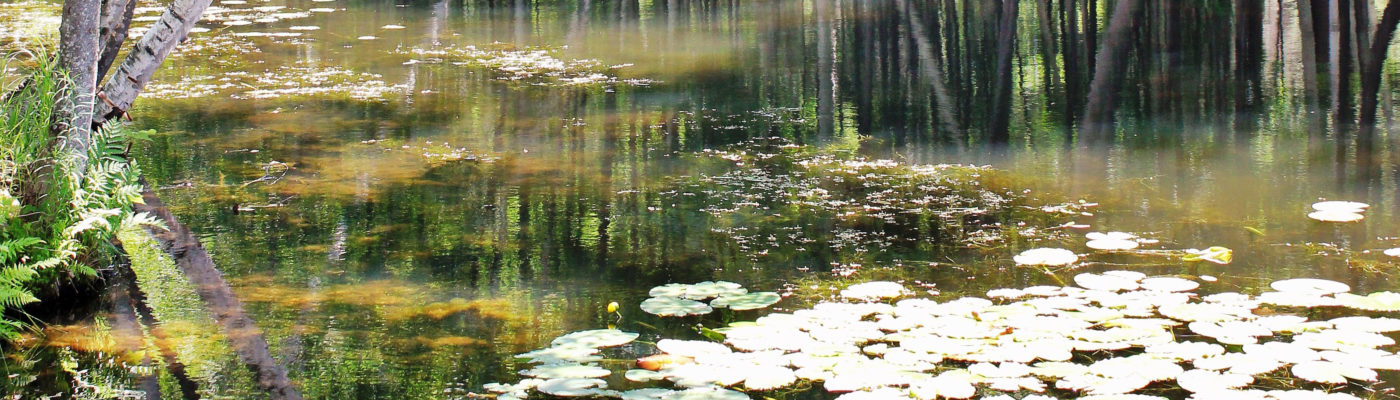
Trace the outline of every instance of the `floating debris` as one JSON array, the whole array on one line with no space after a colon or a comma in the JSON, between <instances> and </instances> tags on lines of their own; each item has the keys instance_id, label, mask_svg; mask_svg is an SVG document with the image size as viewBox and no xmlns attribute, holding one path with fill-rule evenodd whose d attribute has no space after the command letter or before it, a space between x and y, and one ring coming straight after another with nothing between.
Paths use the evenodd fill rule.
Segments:
<instances>
[{"instance_id":1,"label":"floating debris","mask_svg":"<svg viewBox=\"0 0 1400 400\"><path fill-rule=\"evenodd\" d=\"M1183 258L1183 261L1193 262L1196 261L1205 261L1223 265L1231 263L1233 259L1233 251L1228 248L1220 246L1214 246L1203 250L1193 249L1188 249L1184 250L1186 254Z\"/></svg>"}]
</instances>

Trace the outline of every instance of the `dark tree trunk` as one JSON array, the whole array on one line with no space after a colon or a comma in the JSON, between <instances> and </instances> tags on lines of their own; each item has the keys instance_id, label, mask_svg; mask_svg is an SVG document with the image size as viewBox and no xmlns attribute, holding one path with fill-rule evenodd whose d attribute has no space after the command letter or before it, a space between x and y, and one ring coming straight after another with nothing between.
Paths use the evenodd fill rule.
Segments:
<instances>
[{"instance_id":1,"label":"dark tree trunk","mask_svg":"<svg viewBox=\"0 0 1400 400\"><path fill-rule=\"evenodd\" d=\"M1011 111L1012 53L1015 42L1019 0L1002 0L999 23L997 29L997 49L996 70L994 78L993 109L990 133L992 143L1007 143L1009 139L1009 120Z\"/></svg>"},{"instance_id":2,"label":"dark tree trunk","mask_svg":"<svg viewBox=\"0 0 1400 400\"><path fill-rule=\"evenodd\" d=\"M1352 94L1351 75L1353 67L1353 59L1351 17L1351 0L1338 0L1333 4L1337 6L1329 9L1331 52L1330 57L1332 69L1331 73L1332 113L1336 122L1340 126L1349 125L1354 122L1355 113L1352 104Z\"/></svg>"},{"instance_id":3,"label":"dark tree trunk","mask_svg":"<svg viewBox=\"0 0 1400 400\"><path fill-rule=\"evenodd\" d=\"M1400 24L1400 0L1390 0L1385 7L1370 44L1370 48L1366 50L1361 60L1361 100L1359 114L1360 123L1364 127L1373 127L1377 120L1376 115L1383 63L1387 54L1390 42L1393 38L1398 24Z\"/></svg>"},{"instance_id":4,"label":"dark tree trunk","mask_svg":"<svg viewBox=\"0 0 1400 400\"><path fill-rule=\"evenodd\" d=\"M1083 117L1080 123L1081 141L1086 144L1102 144L1107 142L1112 132L1120 85L1128 65L1126 60L1132 39L1132 30L1138 16L1141 4L1139 0L1120 0L1114 8L1102 47L1096 56L1096 64Z\"/></svg>"},{"instance_id":5,"label":"dark tree trunk","mask_svg":"<svg viewBox=\"0 0 1400 400\"><path fill-rule=\"evenodd\" d=\"M1301 60L1303 64L1304 104L1309 105L1318 104L1318 83L1317 47L1314 26L1314 16L1310 2L1305 1L1298 4L1298 9L1301 45Z\"/></svg>"}]
</instances>

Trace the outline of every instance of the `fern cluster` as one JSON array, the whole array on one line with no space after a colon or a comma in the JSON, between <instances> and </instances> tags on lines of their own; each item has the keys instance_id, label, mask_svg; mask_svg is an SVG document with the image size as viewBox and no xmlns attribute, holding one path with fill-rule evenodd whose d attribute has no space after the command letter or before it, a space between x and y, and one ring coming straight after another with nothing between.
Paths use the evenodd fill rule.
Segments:
<instances>
[{"instance_id":1,"label":"fern cluster","mask_svg":"<svg viewBox=\"0 0 1400 400\"><path fill-rule=\"evenodd\" d=\"M122 221L146 221L150 219L132 215L131 204L141 201L137 165L125 156L128 134L120 127L93 132L85 168L79 168L76 159L58 147L65 141L50 134L49 126L57 99L71 95L64 90L66 77L49 50L42 48L14 53L0 63L0 72L17 63L24 79L16 88L6 88L0 107L0 308L11 314L24 305L38 301L35 289L96 276L94 265L102 265L118 252L110 243ZM14 336L24 325L10 318L0 318L0 339Z\"/></svg>"}]
</instances>

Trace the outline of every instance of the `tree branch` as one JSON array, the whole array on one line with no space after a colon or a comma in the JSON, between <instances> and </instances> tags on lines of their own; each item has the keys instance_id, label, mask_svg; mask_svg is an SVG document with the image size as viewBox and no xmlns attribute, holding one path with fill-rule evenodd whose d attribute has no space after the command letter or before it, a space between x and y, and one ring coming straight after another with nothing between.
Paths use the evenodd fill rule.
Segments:
<instances>
[{"instance_id":1,"label":"tree branch","mask_svg":"<svg viewBox=\"0 0 1400 400\"><path fill-rule=\"evenodd\" d=\"M112 118L122 115L134 102L139 93L150 80L157 69L177 44L183 41L210 3L210 0L175 0L159 20L142 37L133 47L124 61L111 78L106 81L100 93L106 96L104 101L98 103L92 121L94 126L100 125Z\"/></svg>"}]
</instances>

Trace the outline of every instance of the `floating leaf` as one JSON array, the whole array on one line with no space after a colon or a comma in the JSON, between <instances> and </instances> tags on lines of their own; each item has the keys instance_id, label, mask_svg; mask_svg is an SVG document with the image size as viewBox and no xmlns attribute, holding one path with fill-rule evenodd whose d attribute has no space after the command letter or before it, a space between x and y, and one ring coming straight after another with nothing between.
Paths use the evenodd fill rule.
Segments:
<instances>
[{"instance_id":1,"label":"floating leaf","mask_svg":"<svg viewBox=\"0 0 1400 400\"><path fill-rule=\"evenodd\" d=\"M600 390L607 387L606 382L600 379L560 378L562 379L550 379L538 385L537 390L544 393L556 396L567 397L596 396L607 392Z\"/></svg>"},{"instance_id":2,"label":"floating leaf","mask_svg":"<svg viewBox=\"0 0 1400 400\"><path fill-rule=\"evenodd\" d=\"M558 337L551 342L551 345L556 346L597 347L611 347L618 346L629 343L639 337L638 333L625 332L615 329L600 329L575 332Z\"/></svg>"},{"instance_id":3,"label":"floating leaf","mask_svg":"<svg viewBox=\"0 0 1400 400\"><path fill-rule=\"evenodd\" d=\"M516 357L527 358L536 363L580 363L600 360L602 358L597 356L600 350L596 347L573 344L569 345L554 346L517 355Z\"/></svg>"},{"instance_id":4,"label":"floating leaf","mask_svg":"<svg viewBox=\"0 0 1400 400\"><path fill-rule=\"evenodd\" d=\"M1019 265L1036 266L1062 266L1072 264L1078 260L1078 256L1071 251L1065 249L1055 248L1037 248L1024 251L1013 257L1013 261Z\"/></svg>"},{"instance_id":5,"label":"floating leaf","mask_svg":"<svg viewBox=\"0 0 1400 400\"><path fill-rule=\"evenodd\" d=\"M1382 253L1387 256L1396 257L1400 257L1400 247L1396 247L1398 248L1392 248L1384 250Z\"/></svg>"},{"instance_id":6,"label":"floating leaf","mask_svg":"<svg viewBox=\"0 0 1400 400\"><path fill-rule=\"evenodd\" d=\"M1314 220L1324 222L1355 222L1364 219L1363 215L1357 212L1342 210L1326 210L1324 211L1315 211L1307 214L1307 217Z\"/></svg>"},{"instance_id":7,"label":"floating leaf","mask_svg":"<svg viewBox=\"0 0 1400 400\"><path fill-rule=\"evenodd\" d=\"M1184 372L1176 378L1178 385L1189 391L1197 393L1208 393L1245 387L1254 382L1254 378L1248 375L1229 373L1219 373L1206 370L1195 369Z\"/></svg>"},{"instance_id":8,"label":"floating leaf","mask_svg":"<svg viewBox=\"0 0 1400 400\"><path fill-rule=\"evenodd\" d=\"M792 369L775 366L754 365L743 369L745 374L744 385L747 388L753 390L771 390L786 387L796 382L797 378Z\"/></svg>"},{"instance_id":9,"label":"floating leaf","mask_svg":"<svg viewBox=\"0 0 1400 400\"><path fill-rule=\"evenodd\" d=\"M1183 257L1183 261L1193 262L1196 261L1204 261L1224 265L1232 262L1233 253L1231 249L1219 246L1213 246L1204 250L1192 249L1184 250L1188 254Z\"/></svg>"},{"instance_id":10,"label":"floating leaf","mask_svg":"<svg viewBox=\"0 0 1400 400\"><path fill-rule=\"evenodd\" d=\"M710 355L728 354L733 353L731 349L721 344L707 341L663 339L655 343L658 349L668 354L680 356L695 357Z\"/></svg>"},{"instance_id":11,"label":"floating leaf","mask_svg":"<svg viewBox=\"0 0 1400 400\"><path fill-rule=\"evenodd\" d=\"M925 400L939 398L964 399L972 397L976 392L976 388L971 381L971 374L964 370L952 370L940 374L935 377L914 382L910 387L910 391L916 398Z\"/></svg>"},{"instance_id":12,"label":"floating leaf","mask_svg":"<svg viewBox=\"0 0 1400 400\"><path fill-rule=\"evenodd\" d=\"M756 292L747 294L731 295L725 295L711 301L710 305L715 308L723 308L727 307L733 310L739 311L750 310L765 308L774 304L781 300L781 296L774 292Z\"/></svg>"},{"instance_id":13,"label":"floating leaf","mask_svg":"<svg viewBox=\"0 0 1400 400\"><path fill-rule=\"evenodd\" d=\"M1400 311L1400 294L1392 292L1378 292L1363 296L1347 293L1339 293L1334 296L1338 303L1340 305L1350 308L1371 311L1382 311L1389 312Z\"/></svg>"},{"instance_id":14,"label":"floating leaf","mask_svg":"<svg viewBox=\"0 0 1400 400\"><path fill-rule=\"evenodd\" d=\"M1136 249L1141 244L1136 240L1138 236L1122 232L1111 232L1105 233L1093 232L1086 235L1089 240L1086 244L1087 247L1098 250L1113 251L1127 250Z\"/></svg>"},{"instance_id":15,"label":"floating leaf","mask_svg":"<svg viewBox=\"0 0 1400 400\"><path fill-rule=\"evenodd\" d=\"M690 357L670 354L660 354L639 358L636 364L641 368L654 371L677 365L693 363L694 359Z\"/></svg>"},{"instance_id":16,"label":"floating leaf","mask_svg":"<svg viewBox=\"0 0 1400 400\"><path fill-rule=\"evenodd\" d=\"M1292 374L1297 377L1306 380L1319 383L1340 384L1346 383L1348 378L1366 381L1374 381L1378 375L1373 370L1327 361L1309 361L1294 365L1291 369Z\"/></svg>"},{"instance_id":17,"label":"floating leaf","mask_svg":"<svg viewBox=\"0 0 1400 400\"><path fill-rule=\"evenodd\" d=\"M1316 211L1339 211L1359 213L1363 212L1370 206L1365 203L1346 201L1323 201L1312 204L1312 209Z\"/></svg>"},{"instance_id":18,"label":"floating leaf","mask_svg":"<svg viewBox=\"0 0 1400 400\"><path fill-rule=\"evenodd\" d=\"M870 300L894 298L908 294L908 291L901 285L895 282L879 281L856 284L849 286L841 291L841 296L845 298Z\"/></svg>"},{"instance_id":19,"label":"floating leaf","mask_svg":"<svg viewBox=\"0 0 1400 400\"><path fill-rule=\"evenodd\" d=\"M1167 292L1188 292L1199 288L1200 284L1194 281L1175 277L1155 277L1143 279L1139 284L1142 289L1149 290Z\"/></svg>"},{"instance_id":20,"label":"floating leaf","mask_svg":"<svg viewBox=\"0 0 1400 400\"><path fill-rule=\"evenodd\" d=\"M1087 289L1110 291L1120 291L1133 290L1139 287L1138 283L1134 280L1118 276L1110 275L1103 275L1088 273L1081 273L1074 277L1075 283Z\"/></svg>"},{"instance_id":21,"label":"floating leaf","mask_svg":"<svg viewBox=\"0 0 1400 400\"><path fill-rule=\"evenodd\" d=\"M665 375L648 369L632 369L625 372L624 376L627 380L635 382L646 382L656 380L664 379Z\"/></svg>"},{"instance_id":22,"label":"floating leaf","mask_svg":"<svg viewBox=\"0 0 1400 400\"><path fill-rule=\"evenodd\" d=\"M1321 279L1303 278L1289 279L1276 281L1270 284L1270 287L1280 292L1299 294L1309 294L1314 295L1331 294L1349 292L1350 288L1348 285L1334 281Z\"/></svg>"},{"instance_id":23,"label":"floating leaf","mask_svg":"<svg viewBox=\"0 0 1400 400\"><path fill-rule=\"evenodd\" d=\"M611 374L610 370L593 365L573 364L548 364L541 365L529 370L521 371L520 374L525 376L543 379L574 378L598 378L607 376Z\"/></svg>"},{"instance_id":24,"label":"floating leaf","mask_svg":"<svg viewBox=\"0 0 1400 400\"><path fill-rule=\"evenodd\" d=\"M671 297L655 297L645 300L640 304L640 308L644 311L651 314L665 317L670 316L679 317L683 316L707 314L713 311L713 307L701 302Z\"/></svg>"}]
</instances>

